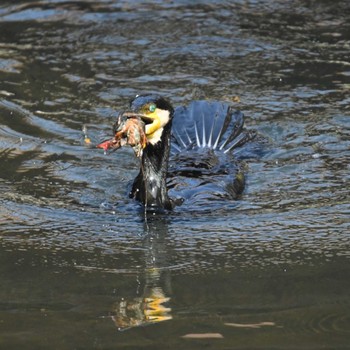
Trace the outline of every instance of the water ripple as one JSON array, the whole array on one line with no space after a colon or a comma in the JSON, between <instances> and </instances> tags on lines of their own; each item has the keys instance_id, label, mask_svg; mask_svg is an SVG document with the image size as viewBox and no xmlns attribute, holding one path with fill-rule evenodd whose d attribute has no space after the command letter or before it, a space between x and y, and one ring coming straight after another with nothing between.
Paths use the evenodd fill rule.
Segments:
<instances>
[{"instance_id":1,"label":"water ripple","mask_svg":"<svg viewBox=\"0 0 350 350\"><path fill-rule=\"evenodd\" d=\"M8 348L26 347L49 348L56 333L61 345L69 333L72 347L115 348L116 341L126 347L153 346L163 336L168 347L188 347L180 337L184 334L220 332L223 336L218 347L283 348L287 342L298 347L346 347L349 333L348 296L348 265L350 248L349 165L349 39L348 2L258 1L211 2L73 1L44 0L32 2L24 1L0 5L0 163L0 224L2 291L1 317L7 330L2 345ZM246 161L247 185L241 200L209 202L203 198L185 202L169 214L145 216L141 207L127 197L128 189L140 166L131 149L126 148L108 156L93 146L111 135L111 126L118 112L125 109L132 95L145 91L165 94L177 107L195 99L224 100L245 112L247 128L256 130L269 140L265 157ZM156 325L144 338L142 329L132 331L106 337L116 301L130 298L132 305L160 289L170 301L173 317L171 322ZM274 326L241 328L232 325L256 325L264 322ZM100 314L108 316L96 321ZM84 342L87 333L92 337Z\"/></svg>"}]
</instances>

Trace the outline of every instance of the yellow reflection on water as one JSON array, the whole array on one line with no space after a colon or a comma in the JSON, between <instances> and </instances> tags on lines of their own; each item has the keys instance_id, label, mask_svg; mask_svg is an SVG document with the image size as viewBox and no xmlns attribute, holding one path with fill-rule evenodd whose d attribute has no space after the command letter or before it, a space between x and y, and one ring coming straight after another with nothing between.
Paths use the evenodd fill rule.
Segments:
<instances>
[{"instance_id":1,"label":"yellow reflection on water","mask_svg":"<svg viewBox=\"0 0 350 350\"><path fill-rule=\"evenodd\" d=\"M124 299L115 304L115 314L112 318L116 326L121 330L129 328L166 321L172 319L171 312L171 308L163 304L170 302L170 298L165 296L164 292L161 287L154 287L149 289L148 290L149 294L142 297L137 297L130 299Z\"/></svg>"}]
</instances>

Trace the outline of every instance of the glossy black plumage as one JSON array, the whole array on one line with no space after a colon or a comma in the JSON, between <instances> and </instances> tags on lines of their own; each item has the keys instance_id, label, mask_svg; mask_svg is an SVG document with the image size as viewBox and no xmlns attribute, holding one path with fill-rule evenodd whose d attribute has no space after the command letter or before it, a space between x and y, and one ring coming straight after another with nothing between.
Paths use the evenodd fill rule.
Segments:
<instances>
[{"instance_id":1,"label":"glossy black plumage","mask_svg":"<svg viewBox=\"0 0 350 350\"><path fill-rule=\"evenodd\" d=\"M142 111L143 107L151 103L155 104L157 108L164 110L168 110L170 119L167 125L165 125L160 141L155 144L148 143L143 152L140 171L133 184L132 189L129 195L139 201L147 207L152 208L173 209L173 203L169 198L166 184L167 178L168 162L169 158L172 120L174 111L169 101L158 95L140 95L130 102L132 111L138 112Z\"/></svg>"},{"instance_id":2,"label":"glossy black plumage","mask_svg":"<svg viewBox=\"0 0 350 350\"><path fill-rule=\"evenodd\" d=\"M170 142L171 122L164 128L162 137L160 141L154 145L149 143L144 150L141 161L141 168L139 174L135 179L130 193L130 197L134 198L146 206L152 208L157 208L172 209L173 205L168 195L166 182L167 178L168 163L170 148Z\"/></svg>"}]
</instances>

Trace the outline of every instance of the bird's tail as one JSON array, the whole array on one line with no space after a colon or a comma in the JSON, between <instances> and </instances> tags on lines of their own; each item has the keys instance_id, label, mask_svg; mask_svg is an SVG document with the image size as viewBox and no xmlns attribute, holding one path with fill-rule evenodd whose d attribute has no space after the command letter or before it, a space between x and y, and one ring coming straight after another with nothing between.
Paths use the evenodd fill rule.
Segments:
<instances>
[{"instance_id":1,"label":"bird's tail","mask_svg":"<svg viewBox=\"0 0 350 350\"><path fill-rule=\"evenodd\" d=\"M244 129L244 116L242 112L234 110L229 104L220 102L194 101L188 106L180 107L175 110L172 129L173 139L172 148L174 152L179 152L185 149L202 148L208 148L216 150L220 150L226 153L231 152L255 138L255 132L248 131Z\"/></svg>"}]
</instances>

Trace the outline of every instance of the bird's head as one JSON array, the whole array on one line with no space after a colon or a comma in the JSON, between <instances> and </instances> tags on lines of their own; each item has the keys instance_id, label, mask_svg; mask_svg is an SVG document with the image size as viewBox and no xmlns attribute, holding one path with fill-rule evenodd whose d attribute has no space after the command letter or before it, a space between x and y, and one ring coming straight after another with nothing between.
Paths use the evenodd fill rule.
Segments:
<instances>
[{"instance_id":1,"label":"bird's head","mask_svg":"<svg viewBox=\"0 0 350 350\"><path fill-rule=\"evenodd\" d=\"M168 100L158 95L154 95L137 95L130 103L131 110L131 114L136 113L139 117L145 124L145 132L147 139L149 143L153 144L157 143L160 139L162 135L164 128L172 119L174 110L172 106Z\"/></svg>"},{"instance_id":2,"label":"bird's head","mask_svg":"<svg viewBox=\"0 0 350 350\"><path fill-rule=\"evenodd\" d=\"M116 149L126 144L131 145L134 149L137 155L141 155L144 148L149 144L155 145L161 140L165 127L170 124L173 116L174 110L172 106L168 100L158 95L150 94L145 95L138 95L130 101L130 110L120 114L116 122L113 127L114 138L98 145L98 147L106 150L111 149Z\"/></svg>"}]
</instances>

